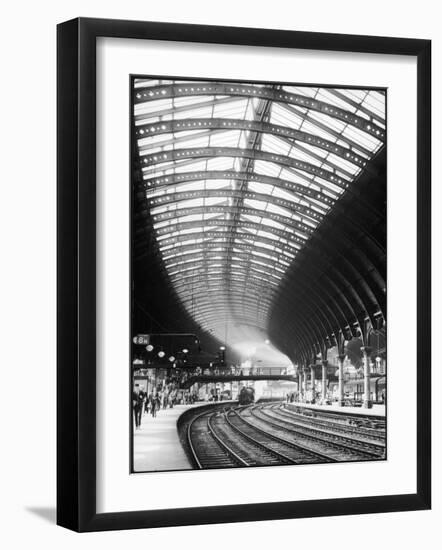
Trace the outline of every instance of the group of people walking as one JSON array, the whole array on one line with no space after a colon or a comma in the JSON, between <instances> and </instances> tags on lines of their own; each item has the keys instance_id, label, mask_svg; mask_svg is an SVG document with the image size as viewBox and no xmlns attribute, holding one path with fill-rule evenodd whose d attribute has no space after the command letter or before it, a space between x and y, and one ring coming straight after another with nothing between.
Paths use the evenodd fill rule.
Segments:
<instances>
[{"instance_id":1,"label":"group of people walking","mask_svg":"<svg viewBox=\"0 0 442 550\"><path fill-rule=\"evenodd\" d=\"M139 386L134 388L132 395L132 401L135 425L136 429L140 428L143 413L150 414L154 419L157 415L157 413L160 409L173 408L174 404L174 398L172 394L165 391L162 392L150 393L145 392L143 386Z\"/></svg>"}]
</instances>

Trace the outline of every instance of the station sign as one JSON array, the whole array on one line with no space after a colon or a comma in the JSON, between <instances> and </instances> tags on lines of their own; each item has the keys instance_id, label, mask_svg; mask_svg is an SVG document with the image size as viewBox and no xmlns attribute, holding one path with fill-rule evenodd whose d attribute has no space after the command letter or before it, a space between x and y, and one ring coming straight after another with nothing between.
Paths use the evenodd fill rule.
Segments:
<instances>
[{"instance_id":1,"label":"station sign","mask_svg":"<svg viewBox=\"0 0 442 550\"><path fill-rule=\"evenodd\" d=\"M139 345L148 345L150 342L150 335L148 334L139 334L133 337L133 343Z\"/></svg>"}]
</instances>

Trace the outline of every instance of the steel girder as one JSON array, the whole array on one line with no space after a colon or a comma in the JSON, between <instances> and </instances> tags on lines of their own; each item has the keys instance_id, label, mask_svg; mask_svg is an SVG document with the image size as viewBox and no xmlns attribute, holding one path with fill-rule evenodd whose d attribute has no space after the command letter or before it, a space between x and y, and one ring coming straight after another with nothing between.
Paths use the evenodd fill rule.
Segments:
<instances>
[{"instance_id":1,"label":"steel girder","mask_svg":"<svg viewBox=\"0 0 442 550\"><path fill-rule=\"evenodd\" d=\"M311 314L307 315L308 311L302 303L308 301L308 308L310 312L312 307L317 309L319 315L325 316L324 324L331 318L323 306L324 301L334 305L332 310L335 312L341 309L344 316L340 320L336 319L337 323L332 325L333 330L324 336L330 337L339 330L359 322L366 314L367 301L361 296L361 289L357 293L352 286L345 287L337 269L334 274L330 273L325 274L318 270L317 276L312 272L310 260L308 272L303 275L304 268L297 265L297 284L302 287L298 290L284 286L280 286L280 294L284 293L284 297L281 303L285 305L286 315L278 306L278 326L290 325L297 334L303 333L311 346L317 337L312 338L314 331L311 325ZM303 320L296 324L292 316L293 311L297 311L298 317ZM376 313L376 303L368 309L372 312L371 319ZM311 298L323 294L323 301ZM333 285L337 285L336 292L333 299ZM306 281L305 285L299 281ZM348 313L344 313L347 308Z\"/></svg>"},{"instance_id":2,"label":"steel girder","mask_svg":"<svg viewBox=\"0 0 442 550\"><path fill-rule=\"evenodd\" d=\"M185 231L202 227L222 227L230 230L233 226L232 220L226 219L222 219L213 218L204 220L196 221L177 222L161 228L157 228L156 232L159 237L175 232ZM307 238L307 234L304 238L299 237L293 230L290 231L277 228L248 221L241 220L241 229L248 229L254 231L263 231L276 236L280 238L295 242L299 244L304 244Z\"/></svg>"},{"instance_id":3,"label":"steel girder","mask_svg":"<svg viewBox=\"0 0 442 550\"><path fill-rule=\"evenodd\" d=\"M286 165L281 155L274 155L253 149L244 151L229 147L208 147L159 152L141 158L143 164L158 170L164 170L166 162L170 168L191 165L197 157L206 160L218 155L251 160L263 160L284 166L315 185L319 184L306 177L307 173L329 182L337 191L331 191L323 186L317 195L306 193L306 187L290 182L278 182L277 186L299 194L312 210L313 201L318 201L318 206L333 206L332 212L339 212L341 216L340 234L335 241L328 243L328 234L321 234L321 227L315 232L313 242L307 241L303 254L296 257L292 269L286 270L286 278L281 274L283 285L270 293L271 304L275 295L279 301L283 300L284 308L278 307L278 326L297 335L299 343L296 354L307 359L312 356L312 350L332 341L340 331L355 331L354 327L366 322L369 317L372 323L378 314L384 310L385 297L383 293L385 259L382 255L383 232L385 228L380 225L373 224L370 231L364 232L364 225L370 225L370 216L374 215L376 219L382 220L382 214L372 210L375 201L369 198L362 208L357 207L360 217L350 214L350 223L346 218L350 213L341 208L341 201L334 205L339 190L346 190L346 195L355 191L353 206L359 202L359 186L352 181L352 189L347 188L347 179L333 180L335 172L322 168L320 173L314 173L315 166L308 163L289 165L295 159L286 156ZM157 235L167 237L160 242L161 247L179 245L176 250L183 254L189 250L187 241L204 237L223 240L207 243L208 252L202 251L203 259L196 260L195 254L188 254L190 261L182 265L192 265L192 273L210 273L211 261L217 264L219 256L223 257L224 251L215 252L215 248L223 248L226 252L231 240L226 239L226 247L222 244L232 226L228 220L203 220L196 222L178 222L156 230ZM223 119L184 119L180 121L154 123L137 127L137 131L144 131L137 137L193 130L199 131L238 130L272 134L292 144L292 140L308 143L309 134L294 134L292 129L264 122ZM242 283L254 277L253 268L233 270L232 283L226 284L216 276L203 288L209 290L208 296L203 296L204 305L199 311L200 315L216 318L213 312L214 305L224 313L242 307L235 296L245 298ZM241 173L225 170L222 177L219 171L176 173L161 177L155 176L141 183L139 189L153 189L191 181L214 179L226 179L252 181L277 184L269 179L264 182L262 176L248 172ZM257 209L241 208L240 213L281 222L283 229L263 227L268 233L289 240L293 236L283 228L294 228L297 222L284 215L270 215ZM198 213L226 213L230 207L225 204L212 207L193 207L153 215L155 222ZM251 321L258 308L255 295L262 283L250 283L250 301L243 304ZM193 291L184 292L189 277L171 276L184 301L192 297ZM268 273L256 273L257 281L267 277L275 262L271 257L268 262L262 262L265 258L259 257L260 263L256 265ZM170 232L176 230L180 232L199 228L204 225L209 227L208 231L168 238ZM355 150L371 156L370 152L344 138L350 149L343 147L338 153ZM247 249L235 253L236 258L245 258L240 263L248 265L251 255ZM222 292L234 291L232 302L226 304ZM301 105L294 102L283 107L296 110L300 116ZM240 200L243 196L232 195L232 190L228 190L222 197ZM304 223L305 237L311 235L314 230ZM322 123L307 115L308 120L320 128ZM281 206L291 213L293 209L293 202L288 200L289 206ZM278 243L269 238L267 244L278 247ZM220 227L222 231L210 231L210 227ZM321 143L324 150L333 142ZM245 229L257 230L257 223ZM364 157L356 155L360 162L367 162ZM325 130L333 135L333 129L327 126ZM200 284L200 279L193 277L193 283ZM269 202L268 195L263 195L265 202ZM329 204L324 200L329 192ZM302 151L302 146L297 142L296 147ZM310 258L310 262L304 262L303 257ZM299 96L305 102L311 99ZM303 108L315 110L311 105ZM264 248L262 253L269 254L268 250ZM310 145L320 146L319 141ZM305 244L305 239L301 239L300 245ZM292 284L288 286L288 279L292 279ZM200 246L206 250L204 241ZM291 277L296 270L296 279ZM279 92L272 88L272 93ZM282 345L287 348L287 341ZM164 251L165 258L169 252ZM381 133L378 128L378 138ZM188 110L183 106L182 111ZM333 112L334 118L339 119ZM141 115L138 122L143 120Z\"/></svg>"},{"instance_id":4,"label":"steel girder","mask_svg":"<svg viewBox=\"0 0 442 550\"><path fill-rule=\"evenodd\" d=\"M231 209L228 205L225 204L221 205L188 207L174 211L167 211L153 215L154 223L172 219L176 217L178 212L180 217L205 214L224 214L229 213ZM309 234L313 234L313 228L287 216L249 207L241 207L241 214L262 218L265 218L285 226L299 229L303 232ZM368 208L368 212L361 210L360 215L360 223L352 222L348 229L351 233L356 229L361 230L369 219L372 219L373 215ZM361 234L361 240L364 240L364 249L368 249L373 250L379 247L376 241L374 233L370 235ZM339 202L335 205L335 210L340 211L345 217L345 212L342 208ZM140 212L138 216L143 215Z\"/></svg>"},{"instance_id":5,"label":"steel girder","mask_svg":"<svg viewBox=\"0 0 442 550\"><path fill-rule=\"evenodd\" d=\"M248 182L265 183L292 192L307 202L312 199L323 204L328 208L339 198L339 194L332 191L313 180L307 178L307 184L319 187L319 190L311 187L277 177L268 176L254 172L245 172L230 170L208 170L206 171L191 171L146 179L141 182L138 187L140 193L143 193L140 198L146 197L143 191L150 189L157 189L168 188L174 185L185 184L190 182L210 180L214 179L219 180L247 180Z\"/></svg>"},{"instance_id":6,"label":"steel girder","mask_svg":"<svg viewBox=\"0 0 442 550\"><path fill-rule=\"evenodd\" d=\"M372 233L369 225L364 232L349 233L353 216L357 219L359 213L352 210L347 218L337 217L337 213L320 228L302 254L298 256L292 268L297 274L295 285L289 284L290 275L284 281L288 282L280 287L281 292L279 300L275 301L270 323L274 328L272 335L275 340L279 342L288 355L293 357L294 349L289 350L289 338L284 342L278 331L290 325L290 333L302 336L302 349L307 350L317 343L327 341L323 334L319 340L313 330L310 311L316 308L318 315L328 316L330 310L323 307L328 302L335 313L341 311L332 324L333 332L327 333L328 341L332 341L340 331L350 330L368 320L372 324L376 323L379 315L385 317L385 289L384 285L385 261L385 249L381 258L376 248L366 247L366 235ZM349 243L348 235L352 235L353 244ZM332 268L327 269L327 257ZM321 238L321 234L326 234L328 238ZM378 268L373 268L374 262Z\"/></svg>"},{"instance_id":7,"label":"steel girder","mask_svg":"<svg viewBox=\"0 0 442 550\"><path fill-rule=\"evenodd\" d=\"M265 151L250 149L243 149L235 147L193 147L163 151L143 156L140 160L142 168L149 168L167 163L191 159L224 157L245 158L265 161L302 171L321 178L343 189L349 184L348 180L337 175L333 172L316 166L316 165L285 155L281 155Z\"/></svg>"},{"instance_id":8,"label":"steel girder","mask_svg":"<svg viewBox=\"0 0 442 550\"><path fill-rule=\"evenodd\" d=\"M153 214L153 219L154 223L170 219L175 218L178 212L179 212L181 218L188 215L213 214L222 214L229 213L231 209L228 204L217 204L219 205L205 206L196 206L183 208L178 211L167 211ZM304 231L311 233L313 232L313 227L309 224L308 229L298 220L292 218L288 215L284 215L262 210L256 208L243 206L241 209L241 213L248 215L271 220L285 226L290 226L294 228L298 228Z\"/></svg>"},{"instance_id":9,"label":"steel girder","mask_svg":"<svg viewBox=\"0 0 442 550\"><path fill-rule=\"evenodd\" d=\"M233 130L244 130L269 134L274 136L287 138L298 141L317 147L335 155L361 168L365 167L367 163L367 159L359 155L350 149L337 144L334 142L302 131L293 129L288 127L259 121L219 118L192 118L190 119L182 119L167 121L161 121L153 123L136 126L135 133L137 139L159 135L175 133L184 131L213 129L218 130L222 129Z\"/></svg>"},{"instance_id":10,"label":"steel girder","mask_svg":"<svg viewBox=\"0 0 442 550\"><path fill-rule=\"evenodd\" d=\"M222 277L229 266L224 265L220 267L209 267L205 262L195 262L197 265L189 270L183 270L182 274L170 274L171 280L176 281L192 280L196 282L202 282L206 280L208 276L218 276L219 273ZM247 261L241 260L235 260L235 268L231 273L236 273L238 268L238 273L242 273L242 274L251 272L258 276L267 277L267 281L271 283L273 278L276 285L280 280L282 276L280 273L279 276L275 275L274 270L265 266L260 265L259 268Z\"/></svg>"},{"instance_id":11,"label":"steel girder","mask_svg":"<svg viewBox=\"0 0 442 550\"><path fill-rule=\"evenodd\" d=\"M285 104L281 104L281 108L282 108L288 112L296 115L316 127L320 130L325 132L333 136L338 139L342 139L342 135L332 127L326 124L311 116L308 111L306 112L300 108L293 105ZM350 136L346 136L345 141L348 145L355 150L357 150L368 158L372 158L372 152L368 149L356 141L352 140Z\"/></svg>"},{"instance_id":12,"label":"steel girder","mask_svg":"<svg viewBox=\"0 0 442 550\"><path fill-rule=\"evenodd\" d=\"M353 114L349 111L335 106L331 104L301 95L295 94L282 89L276 89L265 86L258 87L245 84L212 82L202 82L194 83L188 83L172 84L146 88L137 88L133 90L134 103L137 104L152 100L181 97L213 95L247 97L256 97L286 104L290 104L320 112L350 125L354 126L381 141L385 140L385 131L372 120L368 120Z\"/></svg>"},{"instance_id":13,"label":"steel girder","mask_svg":"<svg viewBox=\"0 0 442 550\"><path fill-rule=\"evenodd\" d=\"M185 191L167 194L157 197L147 198L150 204L151 208L168 205L178 202L203 198L223 198L228 199L232 198L237 199L252 200L274 205L287 210L291 214L297 214L301 217L304 216L313 220L316 224L324 218L324 213L289 200L261 193L228 189L211 189L209 190Z\"/></svg>"},{"instance_id":14,"label":"steel girder","mask_svg":"<svg viewBox=\"0 0 442 550\"><path fill-rule=\"evenodd\" d=\"M202 243L193 244L190 246L204 248L206 244L212 243L213 247L225 245L229 250L241 245L246 245L249 243L239 243L236 239L251 242L252 251L259 252L265 252L270 255L275 253L288 252L292 255L297 250L306 242L300 238L295 245L295 238L291 242L291 246L264 236L259 236L259 243L267 244L276 250L271 250L265 247L260 246L254 242L258 238L251 233L237 233L235 236L235 241L232 242L232 236L230 231L222 230L224 231L201 231L190 233L182 234L172 237L167 237L159 241L159 246L175 246L181 243L185 248L187 242L202 239ZM162 251L163 258L178 249L179 247L165 251Z\"/></svg>"},{"instance_id":15,"label":"steel girder","mask_svg":"<svg viewBox=\"0 0 442 550\"><path fill-rule=\"evenodd\" d=\"M244 257L248 259L252 258L265 264L275 265L275 263L282 265L281 269L286 270L289 264L289 258L281 254L275 254L263 256L250 254L255 250L253 246L243 244L239 243L234 246L240 251L233 253L239 257ZM177 263L183 266L188 265L189 262L195 259L200 259L203 253L189 253L185 259L179 257L167 260L163 263L169 267L174 265ZM207 260L217 260L218 256L225 259L230 257L225 251L214 252L212 256L206 255ZM189 245L189 249L194 247L193 245ZM284 263L280 260L284 260ZM212 246L217 248L216 246Z\"/></svg>"},{"instance_id":16,"label":"steel girder","mask_svg":"<svg viewBox=\"0 0 442 550\"><path fill-rule=\"evenodd\" d=\"M218 257L220 257L219 262L223 262L228 257L225 251L210 251L212 252L196 253L187 254L185 265L183 262L179 263L180 267L189 267L206 263L215 259L218 263ZM261 257L257 258L253 258L251 263L267 266L274 269L275 265L274 261L266 257ZM241 260L248 262L250 258L250 247L245 247L234 254ZM287 267L284 263L283 266L285 271Z\"/></svg>"}]
</instances>

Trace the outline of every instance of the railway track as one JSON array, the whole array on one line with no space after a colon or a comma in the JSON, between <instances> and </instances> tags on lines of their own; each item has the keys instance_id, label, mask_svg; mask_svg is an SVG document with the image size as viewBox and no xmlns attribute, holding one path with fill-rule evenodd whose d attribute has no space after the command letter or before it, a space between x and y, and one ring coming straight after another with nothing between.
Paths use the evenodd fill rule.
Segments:
<instances>
[{"instance_id":1,"label":"railway track","mask_svg":"<svg viewBox=\"0 0 442 550\"><path fill-rule=\"evenodd\" d=\"M385 446L378 441L368 440L364 432L361 438L355 437L355 429L332 421L328 424L323 420L311 422L312 418L283 410L280 406L273 403L269 405L238 407L205 411L192 418L187 425L186 432L187 445L195 466L199 469L204 469L315 463L382 459L385 455Z\"/></svg>"},{"instance_id":2,"label":"railway track","mask_svg":"<svg viewBox=\"0 0 442 550\"><path fill-rule=\"evenodd\" d=\"M225 416L228 423L237 433L247 440L273 454L281 457L283 463L299 464L333 462L332 458L323 453L307 448L300 444L275 433L264 430L259 427L252 424L234 409L230 409Z\"/></svg>"},{"instance_id":3,"label":"railway track","mask_svg":"<svg viewBox=\"0 0 442 550\"><path fill-rule=\"evenodd\" d=\"M316 415L307 415L287 409L279 405L277 406L270 407L272 411L288 420L291 420L295 422L307 423L310 425L314 425L335 432L346 434L353 436L358 439L375 440L385 444L386 433L385 432L385 428L375 428L355 427L346 420L339 422L335 421L333 418L329 419L325 416Z\"/></svg>"},{"instance_id":4,"label":"railway track","mask_svg":"<svg viewBox=\"0 0 442 550\"><path fill-rule=\"evenodd\" d=\"M258 409L255 405L249 409L250 415L257 424L263 428L267 425L277 432L287 433L307 447L320 451L340 461L347 460L367 460L380 459L384 458L385 452L385 446L377 443L363 440L358 440L337 433L327 432L323 429L319 429L307 424L303 425L277 417L274 413L268 412L265 407Z\"/></svg>"},{"instance_id":5,"label":"railway track","mask_svg":"<svg viewBox=\"0 0 442 550\"><path fill-rule=\"evenodd\" d=\"M199 469L223 468L293 464L320 463L333 461L330 457L311 450L302 448L302 446L274 435L266 433L258 428L251 426L233 410L226 411L206 411L193 418L187 426L187 441L194 462Z\"/></svg>"},{"instance_id":6,"label":"railway track","mask_svg":"<svg viewBox=\"0 0 442 550\"><path fill-rule=\"evenodd\" d=\"M381 431L385 431L386 425L385 420L376 417L375 420L370 416L337 413L327 410L311 409L307 406L295 406L294 409L288 408L285 404L279 407L290 414L298 415L333 422L345 426L350 426L355 425L363 432L367 431L367 433ZM364 427L364 424L368 425L374 423L376 423L377 427Z\"/></svg>"},{"instance_id":7,"label":"railway track","mask_svg":"<svg viewBox=\"0 0 442 550\"><path fill-rule=\"evenodd\" d=\"M187 427L187 440L192 457L198 469L220 468L243 467L248 465L232 448L215 433L211 420L211 417L218 413L206 411L192 418Z\"/></svg>"}]
</instances>

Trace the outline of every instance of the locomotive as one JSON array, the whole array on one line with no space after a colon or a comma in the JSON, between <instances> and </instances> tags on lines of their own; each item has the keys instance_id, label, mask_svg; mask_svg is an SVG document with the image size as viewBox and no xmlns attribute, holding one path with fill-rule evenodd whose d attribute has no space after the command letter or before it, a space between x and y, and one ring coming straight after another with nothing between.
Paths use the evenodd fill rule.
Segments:
<instances>
[{"instance_id":1,"label":"locomotive","mask_svg":"<svg viewBox=\"0 0 442 550\"><path fill-rule=\"evenodd\" d=\"M253 387L247 387L243 386L239 392L238 401L240 405L248 405L254 403L255 396L255 392Z\"/></svg>"}]
</instances>

